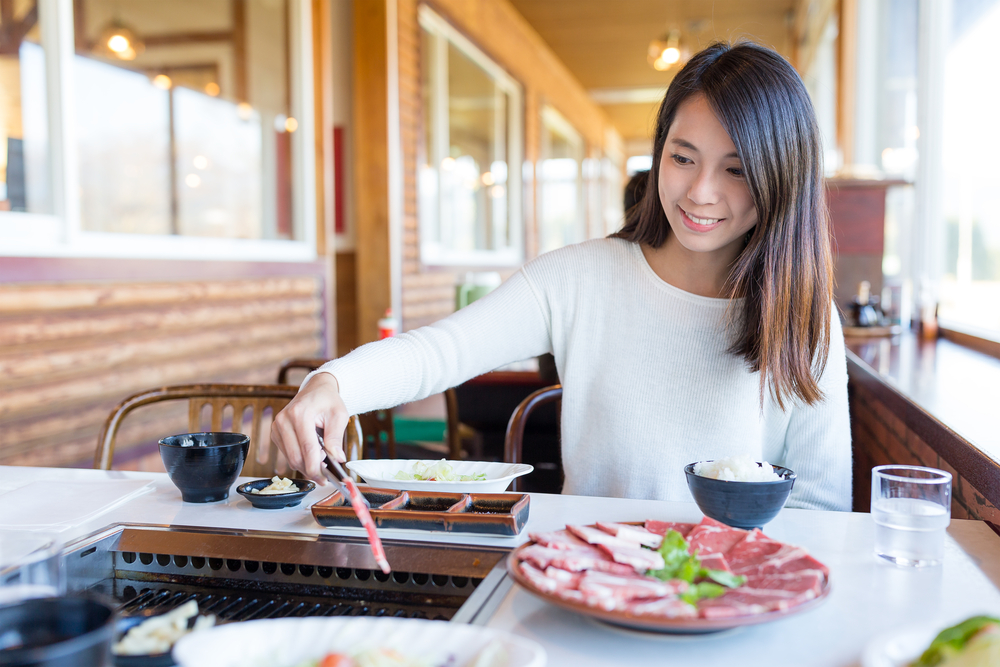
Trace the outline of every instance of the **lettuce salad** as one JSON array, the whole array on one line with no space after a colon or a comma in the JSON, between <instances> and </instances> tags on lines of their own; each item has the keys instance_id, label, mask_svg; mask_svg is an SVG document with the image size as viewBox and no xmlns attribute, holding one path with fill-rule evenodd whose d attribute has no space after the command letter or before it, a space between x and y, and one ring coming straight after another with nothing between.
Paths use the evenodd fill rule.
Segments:
<instances>
[{"instance_id":1,"label":"lettuce salad","mask_svg":"<svg viewBox=\"0 0 1000 667\"><path fill-rule=\"evenodd\" d=\"M402 471L397 472L393 479L411 481L432 481L455 482L483 481L487 479L486 473L478 473L474 475L460 475L455 473L452 466L443 459L430 465L421 461L415 462L412 466L410 472Z\"/></svg>"}]
</instances>

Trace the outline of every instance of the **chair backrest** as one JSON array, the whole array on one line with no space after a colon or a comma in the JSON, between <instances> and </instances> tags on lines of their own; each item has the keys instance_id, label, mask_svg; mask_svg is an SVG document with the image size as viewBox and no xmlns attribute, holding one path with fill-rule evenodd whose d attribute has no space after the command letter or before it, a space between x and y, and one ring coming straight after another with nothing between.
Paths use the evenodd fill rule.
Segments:
<instances>
[{"instance_id":1,"label":"chair backrest","mask_svg":"<svg viewBox=\"0 0 1000 667\"><path fill-rule=\"evenodd\" d=\"M505 436L504 449L504 461L508 463L518 463L522 462L523 437L527 420L531 413L540 406L550 402L560 400L562 395L562 388L559 384L536 390L524 399L517 407L509 420ZM519 480L522 478L516 478L512 485L512 491L518 491L520 487Z\"/></svg>"},{"instance_id":2,"label":"chair backrest","mask_svg":"<svg viewBox=\"0 0 1000 667\"><path fill-rule=\"evenodd\" d=\"M364 458L381 457L382 445L386 446L388 458L395 458L395 434L393 420L393 412L391 408L358 415L361 429L364 434L363 444ZM449 389L444 392L446 404L446 416L447 424L446 435L450 459L460 460L462 455L461 439L459 431L457 401L454 389ZM277 380L277 384L287 384L289 372L293 370L304 370L311 372L329 360L324 358L294 358L284 361L279 369Z\"/></svg>"},{"instance_id":3,"label":"chair backrest","mask_svg":"<svg viewBox=\"0 0 1000 667\"><path fill-rule=\"evenodd\" d=\"M310 372L325 364L330 359L322 358L294 358L284 361L279 369L277 380L277 384L281 385L288 384L288 376L290 371L295 370L303 370Z\"/></svg>"},{"instance_id":4,"label":"chair backrest","mask_svg":"<svg viewBox=\"0 0 1000 667\"><path fill-rule=\"evenodd\" d=\"M209 431L222 431L226 426L233 432L249 432L250 449L242 472L243 476L270 477L278 471L278 451L270 442L270 433L262 430L262 418L268 410L274 415L284 408L297 392L296 386L283 385L194 384L163 387L140 392L125 399L111 412L98 438L94 467L98 469L111 469L114 455L116 436L125 417L134 410L143 406L167 401L188 400L188 430L193 433L202 430L202 416L207 405L211 410ZM349 460L362 456L361 432L357 419L352 417L345 439L345 452ZM223 418L230 408L233 422L225 425ZM249 430L245 428L244 420L249 410L250 416Z\"/></svg>"}]
</instances>

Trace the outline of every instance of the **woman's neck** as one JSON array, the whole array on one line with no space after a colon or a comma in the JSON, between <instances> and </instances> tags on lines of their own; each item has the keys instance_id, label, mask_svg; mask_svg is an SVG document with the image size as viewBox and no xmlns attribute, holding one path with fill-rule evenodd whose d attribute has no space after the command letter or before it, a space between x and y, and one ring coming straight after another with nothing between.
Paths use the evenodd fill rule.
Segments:
<instances>
[{"instance_id":1,"label":"woman's neck","mask_svg":"<svg viewBox=\"0 0 1000 667\"><path fill-rule=\"evenodd\" d=\"M725 287L732 263L736 259L727 254L694 252L685 248L671 235L661 247L655 249L645 244L641 246L646 261L657 276L669 284L688 293L711 298L724 298L728 297Z\"/></svg>"}]
</instances>

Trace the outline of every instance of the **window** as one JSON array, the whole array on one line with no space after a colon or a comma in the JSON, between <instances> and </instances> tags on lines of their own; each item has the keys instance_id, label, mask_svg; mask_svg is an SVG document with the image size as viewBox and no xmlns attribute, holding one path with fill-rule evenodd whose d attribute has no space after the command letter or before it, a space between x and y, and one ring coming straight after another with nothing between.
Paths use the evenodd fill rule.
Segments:
<instances>
[{"instance_id":1,"label":"window","mask_svg":"<svg viewBox=\"0 0 1000 667\"><path fill-rule=\"evenodd\" d=\"M3 46L0 56L0 210L27 213L51 213L51 202L48 148L49 133L45 81L45 51L40 44L41 31L37 7L32 1L9 2L13 14L0 16L0 42ZM6 11L9 3L3 3Z\"/></svg>"},{"instance_id":2,"label":"window","mask_svg":"<svg viewBox=\"0 0 1000 667\"><path fill-rule=\"evenodd\" d=\"M584 202L582 166L584 157L584 146L582 137L559 113L546 105L542 110L540 162L538 172L540 252L545 252L585 240L587 236Z\"/></svg>"},{"instance_id":3,"label":"window","mask_svg":"<svg viewBox=\"0 0 1000 667\"><path fill-rule=\"evenodd\" d=\"M26 211L27 217L0 212L0 236L5 254L298 261L315 259L315 201L310 4L304 0L175 0L168 5L142 0L78 0L42 3L41 23L22 40L16 60L0 55L0 124L5 145L23 139L24 172L19 183L17 168L4 170L3 194L26 191L21 208L12 200L0 210ZM20 78L20 111L11 92ZM35 3L16 1L15 7L33 7ZM48 105L44 92L57 93Z\"/></svg>"},{"instance_id":4,"label":"window","mask_svg":"<svg viewBox=\"0 0 1000 667\"><path fill-rule=\"evenodd\" d=\"M423 82L424 146L418 178L421 261L431 265L515 265L522 259L521 184L521 94L519 85L472 44L426 6L421 6L419 16L422 29L421 60Z\"/></svg>"},{"instance_id":5,"label":"window","mask_svg":"<svg viewBox=\"0 0 1000 667\"><path fill-rule=\"evenodd\" d=\"M994 157L1000 149L1000 134L996 130L996 111L1000 106L1000 90L984 77L984 64L995 60L994 36L1000 31L1000 0L950 0L951 16L943 62L941 186L943 190L943 274L941 282L939 313L942 324L1000 340L1000 193Z\"/></svg>"},{"instance_id":6,"label":"window","mask_svg":"<svg viewBox=\"0 0 1000 667\"><path fill-rule=\"evenodd\" d=\"M83 230L257 239L293 239L290 190L292 179L289 135L299 125L290 110L289 49L287 42L288 4L283 0L206 0L190 4L167 23L154 3L143 0L85 0L77 3L74 73L82 219ZM136 42L125 51L113 50L115 39Z\"/></svg>"}]
</instances>

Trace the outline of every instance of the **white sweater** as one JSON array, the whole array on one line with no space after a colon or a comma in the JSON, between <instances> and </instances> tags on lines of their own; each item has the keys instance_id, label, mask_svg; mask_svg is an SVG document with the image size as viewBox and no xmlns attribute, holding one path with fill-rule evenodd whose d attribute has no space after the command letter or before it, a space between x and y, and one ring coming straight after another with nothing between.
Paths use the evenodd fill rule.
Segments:
<instances>
[{"instance_id":1,"label":"white sweater","mask_svg":"<svg viewBox=\"0 0 1000 667\"><path fill-rule=\"evenodd\" d=\"M744 454L792 469L798 475L788 506L851 510L851 451L844 342L839 319L833 314L829 360L819 384L826 399L811 407L798 402L782 411L768 398L761 410L758 374L749 372L743 360L727 352L730 339L723 326L729 300L691 295L663 281L650 268L637 244L619 239L600 239L552 251L530 262L490 294L438 323L360 347L342 358L327 363L318 372L330 372L337 378L343 400L351 414L386 408L430 396L505 364L553 352L562 386L561 442L566 494L691 501L683 470L687 463Z\"/></svg>"}]
</instances>

